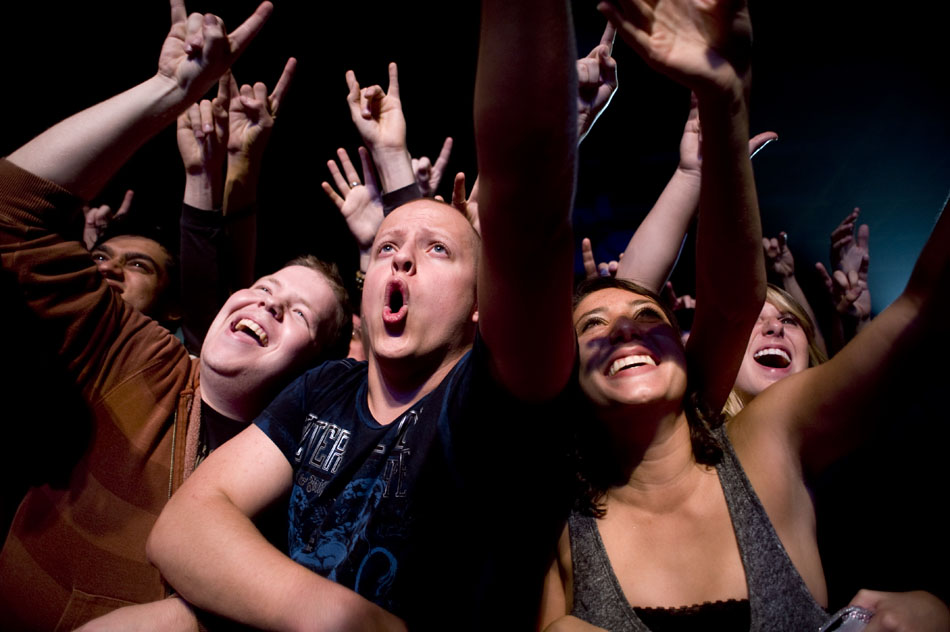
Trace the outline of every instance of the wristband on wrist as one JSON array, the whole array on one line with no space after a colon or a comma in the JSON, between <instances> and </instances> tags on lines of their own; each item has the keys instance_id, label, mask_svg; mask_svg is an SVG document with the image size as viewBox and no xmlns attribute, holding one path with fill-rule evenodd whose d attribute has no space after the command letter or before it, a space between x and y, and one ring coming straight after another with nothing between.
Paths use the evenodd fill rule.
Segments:
<instances>
[{"instance_id":1,"label":"wristband on wrist","mask_svg":"<svg viewBox=\"0 0 950 632\"><path fill-rule=\"evenodd\" d=\"M382 195L383 209L384 216L388 214L397 207L409 202L424 197L418 183L414 182L406 186L384 194Z\"/></svg>"}]
</instances>

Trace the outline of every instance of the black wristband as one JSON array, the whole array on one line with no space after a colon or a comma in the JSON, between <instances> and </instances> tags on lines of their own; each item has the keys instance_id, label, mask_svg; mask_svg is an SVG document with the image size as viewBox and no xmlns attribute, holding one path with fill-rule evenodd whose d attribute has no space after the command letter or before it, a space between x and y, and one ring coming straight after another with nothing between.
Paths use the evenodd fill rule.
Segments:
<instances>
[{"instance_id":1,"label":"black wristband","mask_svg":"<svg viewBox=\"0 0 950 632\"><path fill-rule=\"evenodd\" d=\"M414 182L412 184L390 192L383 194L382 199L384 216L387 215L399 206L414 200L422 198L423 195L418 183Z\"/></svg>"}]
</instances>

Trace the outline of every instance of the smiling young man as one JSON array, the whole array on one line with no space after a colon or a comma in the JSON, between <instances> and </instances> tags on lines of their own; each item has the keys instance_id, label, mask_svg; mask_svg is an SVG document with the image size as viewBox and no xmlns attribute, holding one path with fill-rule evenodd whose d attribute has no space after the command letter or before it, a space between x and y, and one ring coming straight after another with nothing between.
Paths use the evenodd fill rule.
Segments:
<instances>
[{"instance_id":1,"label":"smiling young man","mask_svg":"<svg viewBox=\"0 0 950 632\"><path fill-rule=\"evenodd\" d=\"M181 1L172 1L172 29L164 44L156 76L57 125L0 161L0 251L4 271L11 273L30 309L41 318L44 338L54 345L89 410L92 426L89 441L65 484L32 487L21 504L0 555L0 629L71 629L121 606L163 599L167 589L145 556L145 537L170 495L211 450L244 427L290 379L310 364L346 353L349 321L343 287L330 268L311 258L300 259L231 296L214 321L200 360L192 357L172 334L124 300L137 266L160 262L161 255L127 239L109 240L99 252L133 266L121 279L115 270L102 276L82 244L65 240L71 217L142 143L169 123L211 86L261 27L272 9L267 2L229 36L214 15L187 14ZM36 457L57 451L50 446Z\"/></svg>"},{"instance_id":2,"label":"smiling young man","mask_svg":"<svg viewBox=\"0 0 950 632\"><path fill-rule=\"evenodd\" d=\"M398 207L379 225L364 283L361 319L368 363L332 362L307 373L284 391L249 428L210 457L165 508L149 539L149 555L180 595L198 605L257 627L272 629L400 629L404 621L412 628L533 627L542 579L568 507L557 502L566 487L554 448L565 435L551 410L538 408L558 394L570 378L575 348L571 317L572 245L570 222L576 139L576 87L574 46L566 2L484 0L475 113L479 166L481 239L457 210L433 200L417 200ZM393 66L388 93L376 86L362 90L348 72L351 110L377 166L384 191L393 193L414 182ZM266 544L248 518L286 491L290 491L289 557ZM545 275L519 274L524 262L542 258L550 265Z\"/></svg>"}]
</instances>

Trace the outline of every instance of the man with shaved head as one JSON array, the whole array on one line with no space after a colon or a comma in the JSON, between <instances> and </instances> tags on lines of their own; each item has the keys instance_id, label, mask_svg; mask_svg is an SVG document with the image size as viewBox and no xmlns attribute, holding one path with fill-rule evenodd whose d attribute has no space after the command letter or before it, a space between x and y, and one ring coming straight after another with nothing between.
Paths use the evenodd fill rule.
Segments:
<instances>
[{"instance_id":1,"label":"man with shaved head","mask_svg":"<svg viewBox=\"0 0 950 632\"><path fill-rule=\"evenodd\" d=\"M430 199L405 202L384 219L373 243L363 291L361 319L368 362L331 362L308 372L285 390L249 428L211 456L168 504L149 538L148 554L184 599L252 626L270 629L378 629L497 626L523 628L534 626L541 583L568 508L557 495L568 487L555 450L562 433L548 406L569 380L576 346L571 323L572 244L569 214L572 202L576 137L576 80L569 12L566 2L484 0L475 109L481 240L458 210ZM393 63L387 93L377 86L361 89L353 73L347 73L351 113L377 165L383 190L394 196L414 182ZM248 519L289 490L288 556L266 543ZM549 261L545 275L523 274L523 261Z\"/></svg>"}]
</instances>

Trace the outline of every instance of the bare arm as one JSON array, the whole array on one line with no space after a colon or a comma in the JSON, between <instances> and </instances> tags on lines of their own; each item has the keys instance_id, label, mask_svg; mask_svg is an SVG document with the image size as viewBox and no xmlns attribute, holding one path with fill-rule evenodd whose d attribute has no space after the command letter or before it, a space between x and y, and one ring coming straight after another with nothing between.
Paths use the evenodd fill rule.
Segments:
<instances>
[{"instance_id":1,"label":"bare arm","mask_svg":"<svg viewBox=\"0 0 950 632\"><path fill-rule=\"evenodd\" d=\"M479 329L491 352L493 372L510 391L522 398L544 398L558 392L569 379L576 345L571 322L572 246L570 219L575 173L577 94L573 35L567 3L538 0L513 4L504 0L486 0L482 5L481 35L475 97L475 124L479 174L478 204L482 246L478 275ZM548 261L549 273L544 275L518 274L524 260ZM510 99L497 99L498 94L510 95Z\"/></svg>"},{"instance_id":2,"label":"bare arm","mask_svg":"<svg viewBox=\"0 0 950 632\"><path fill-rule=\"evenodd\" d=\"M852 446L869 429L866 420L892 393L885 385L919 365L911 360L926 342L928 331L939 325L937 319L946 313L950 295L950 219L945 206L944 211L918 259L905 291L829 362L778 382L758 396L736 420L744 438L756 438L752 448L774 444L777 436L780 440L780 448L799 456L809 470L820 470Z\"/></svg>"},{"instance_id":3,"label":"bare arm","mask_svg":"<svg viewBox=\"0 0 950 632\"><path fill-rule=\"evenodd\" d=\"M195 605L259 628L289 630L400 629L399 620L353 592L306 569L278 551L257 531L250 518L287 491L291 485L292 469L282 452L256 425L252 425L209 456L166 505L147 542L148 557L182 596Z\"/></svg>"},{"instance_id":4,"label":"bare arm","mask_svg":"<svg viewBox=\"0 0 950 632\"><path fill-rule=\"evenodd\" d=\"M598 7L618 27L618 32L652 67L691 89L696 94L703 135L697 247L696 319L687 346L691 378L707 406L718 411L731 389L748 340L748 334L764 300L765 278L758 207L748 150L749 127L746 93L750 72L751 26L745 2L716 3L700 6L680 0L662 0L648 5L636 0L621 0L617 6L603 2Z\"/></svg>"},{"instance_id":5,"label":"bare arm","mask_svg":"<svg viewBox=\"0 0 950 632\"><path fill-rule=\"evenodd\" d=\"M624 253L616 273L618 277L632 280L659 293L668 279L676 263L691 222L695 216L700 198L702 161L700 152L701 138L698 104L694 96L680 144L680 161L674 173L654 205L635 232ZM775 132L763 132L750 139L748 145L750 156L770 142L777 139Z\"/></svg>"},{"instance_id":6,"label":"bare arm","mask_svg":"<svg viewBox=\"0 0 950 632\"><path fill-rule=\"evenodd\" d=\"M93 198L123 163L148 139L175 119L180 112L203 95L240 54L263 25L273 8L270 2L265 2L240 26L229 34L225 33L220 19L212 15L187 14L183 0L173 0L171 4L172 26L161 52L157 75L110 99L85 110L59 123L11 154L9 160L21 168L64 187L83 199Z\"/></svg>"}]
</instances>

